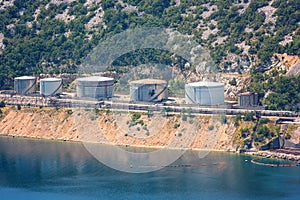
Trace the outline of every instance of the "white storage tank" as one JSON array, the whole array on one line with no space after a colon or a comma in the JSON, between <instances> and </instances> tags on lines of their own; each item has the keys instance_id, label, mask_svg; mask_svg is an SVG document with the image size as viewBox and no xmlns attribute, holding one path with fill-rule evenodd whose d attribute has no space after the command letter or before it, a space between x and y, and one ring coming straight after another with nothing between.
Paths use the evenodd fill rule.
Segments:
<instances>
[{"instance_id":1,"label":"white storage tank","mask_svg":"<svg viewBox=\"0 0 300 200\"><path fill-rule=\"evenodd\" d=\"M140 79L142 80L131 81L130 84L130 100L133 101L147 101L145 102L161 101L167 99L168 99L167 81L163 80L155 79Z\"/></svg>"},{"instance_id":2,"label":"white storage tank","mask_svg":"<svg viewBox=\"0 0 300 200\"><path fill-rule=\"evenodd\" d=\"M36 78L32 76L23 76L19 77L15 77L14 80L14 90L15 90L17 94L25 95L34 93L35 92L36 82Z\"/></svg>"},{"instance_id":3,"label":"white storage tank","mask_svg":"<svg viewBox=\"0 0 300 200\"><path fill-rule=\"evenodd\" d=\"M224 85L223 83L213 82L192 82L194 83L189 83L185 85L185 94L186 102L189 104L210 105L223 105L224 103Z\"/></svg>"},{"instance_id":4,"label":"white storage tank","mask_svg":"<svg viewBox=\"0 0 300 200\"><path fill-rule=\"evenodd\" d=\"M92 76L90 77L78 78L76 88L77 92L77 96L83 98L89 98L100 99L109 98L113 97L114 84L114 80L113 78L97 76Z\"/></svg>"},{"instance_id":5,"label":"white storage tank","mask_svg":"<svg viewBox=\"0 0 300 200\"><path fill-rule=\"evenodd\" d=\"M40 80L40 94L46 96L50 96L55 95L61 93L62 93L62 79L60 78L45 78Z\"/></svg>"}]
</instances>

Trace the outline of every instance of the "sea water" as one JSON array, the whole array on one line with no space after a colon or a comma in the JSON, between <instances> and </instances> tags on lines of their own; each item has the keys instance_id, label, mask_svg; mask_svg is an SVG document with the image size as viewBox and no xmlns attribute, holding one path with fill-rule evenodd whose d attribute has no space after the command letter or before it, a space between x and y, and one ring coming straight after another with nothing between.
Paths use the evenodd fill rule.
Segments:
<instances>
[{"instance_id":1,"label":"sea water","mask_svg":"<svg viewBox=\"0 0 300 200\"><path fill-rule=\"evenodd\" d=\"M60 199L64 200L73 199L77 200L86 199L200 199L300 199L300 167L272 167L255 165L249 162L252 158L244 155L211 152L203 158L199 158L198 152L187 151L180 159L158 171L137 174L118 171L103 164L92 156L85 148L83 144L77 143L34 140L4 137L0 137L0 199Z\"/></svg>"}]
</instances>

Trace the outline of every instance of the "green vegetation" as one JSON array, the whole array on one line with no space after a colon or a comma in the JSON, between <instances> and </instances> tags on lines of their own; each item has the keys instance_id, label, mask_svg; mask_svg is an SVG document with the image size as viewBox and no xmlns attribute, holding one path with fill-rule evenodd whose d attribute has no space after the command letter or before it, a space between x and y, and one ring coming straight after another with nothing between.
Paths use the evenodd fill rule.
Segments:
<instances>
[{"instance_id":1,"label":"green vegetation","mask_svg":"<svg viewBox=\"0 0 300 200\"><path fill-rule=\"evenodd\" d=\"M250 61L256 61L255 70L263 70L269 65L272 53L287 53L291 55L300 55L300 38L298 25L299 19L299 4L297 0L284 1L280 0L275 0L271 6L277 9L273 16L278 19L274 22L265 23L266 15L258 9L269 4L268 0L252 0L247 8L242 12L243 7L240 3L248 1L244 0L239 1L231 0L182 0L179 5L173 0L162 1L158 0L123 0L122 4L118 1L104 0L87 7L84 0L53 4L48 0L15 0L12 6L0 11L0 32L4 34L3 44L4 48L0 50L0 89L11 89L14 76L44 73L62 73L67 72L72 73L77 72L78 66L82 63L89 52L103 40L130 28L143 27L155 27L170 28L191 36L200 44L210 50L211 56L221 70L227 70L230 66L232 61L228 61L227 54L235 54L239 59L237 71L243 70L243 62L249 65ZM147 62L160 63L176 66L185 71L184 65L186 61L180 58L172 59L172 53L162 50L146 49L120 56L112 65L136 65ZM102 22L90 27L86 26L95 16L95 12L101 5L104 12ZM236 45L242 42L250 46L249 53L245 54L241 48ZM292 35L293 41L284 45L278 44L288 35ZM210 34L207 39L202 37L205 30L219 30L214 34ZM218 7L209 15L204 17L204 13L208 11L213 4ZM63 20L56 15L65 13L70 17ZM217 42L219 38L226 36L223 42ZM274 108L281 107L281 104L273 103ZM212 20L218 22L213 25ZM127 5L136 8L131 9ZM246 28L252 30L246 32ZM173 92L177 91L175 86ZM232 80L231 84L236 84Z\"/></svg>"},{"instance_id":2,"label":"green vegetation","mask_svg":"<svg viewBox=\"0 0 300 200\"><path fill-rule=\"evenodd\" d=\"M226 115L221 115L220 119L221 117L221 122L224 124L228 123L227 122Z\"/></svg>"},{"instance_id":3,"label":"green vegetation","mask_svg":"<svg viewBox=\"0 0 300 200\"><path fill-rule=\"evenodd\" d=\"M214 125L210 125L208 128L208 130L212 131L214 129Z\"/></svg>"},{"instance_id":4,"label":"green vegetation","mask_svg":"<svg viewBox=\"0 0 300 200\"><path fill-rule=\"evenodd\" d=\"M1 101L0 104L0 108L4 108L6 105L4 101Z\"/></svg>"},{"instance_id":5,"label":"green vegetation","mask_svg":"<svg viewBox=\"0 0 300 200\"><path fill-rule=\"evenodd\" d=\"M236 127L239 126L239 122L242 120L242 116L240 115L236 115L234 118L234 124Z\"/></svg>"},{"instance_id":6,"label":"green vegetation","mask_svg":"<svg viewBox=\"0 0 300 200\"><path fill-rule=\"evenodd\" d=\"M189 121L190 124L193 124L194 122L193 118L192 120L191 118Z\"/></svg>"},{"instance_id":7,"label":"green vegetation","mask_svg":"<svg viewBox=\"0 0 300 200\"><path fill-rule=\"evenodd\" d=\"M132 121L136 121L141 118L141 114L137 112L134 112L132 115L131 119Z\"/></svg>"},{"instance_id":8,"label":"green vegetation","mask_svg":"<svg viewBox=\"0 0 300 200\"><path fill-rule=\"evenodd\" d=\"M131 121L129 122L128 120L127 124L129 124L129 127L136 126L137 124L141 124L139 125L144 126L144 122L141 118L140 120L141 116L141 114L137 112L134 112L131 117Z\"/></svg>"},{"instance_id":9,"label":"green vegetation","mask_svg":"<svg viewBox=\"0 0 300 200\"><path fill-rule=\"evenodd\" d=\"M233 86L236 86L237 84L236 78L233 78L230 82L229 80L229 84Z\"/></svg>"},{"instance_id":10,"label":"green vegetation","mask_svg":"<svg viewBox=\"0 0 300 200\"><path fill-rule=\"evenodd\" d=\"M288 133L285 135L285 139L288 139L286 140L291 139L291 137L290 133Z\"/></svg>"},{"instance_id":11,"label":"green vegetation","mask_svg":"<svg viewBox=\"0 0 300 200\"><path fill-rule=\"evenodd\" d=\"M252 74L252 81L248 88L251 91L257 91L259 95L259 98L263 98L266 92L269 91L270 93L263 101L264 105L268 105L268 109L273 110L289 110L300 111L300 75L296 76L279 76L278 73L271 73L270 75L266 74L258 73Z\"/></svg>"},{"instance_id":12,"label":"green vegetation","mask_svg":"<svg viewBox=\"0 0 300 200\"><path fill-rule=\"evenodd\" d=\"M247 117L242 118L242 117L238 115L234 117L235 126L238 126L235 133L234 140L236 144L240 144L242 148L250 148L254 147L258 149L262 146L266 144L274 139L279 136L281 127L280 125L275 125L270 119L266 118L254 118L253 112L248 115L248 120Z\"/></svg>"},{"instance_id":13,"label":"green vegetation","mask_svg":"<svg viewBox=\"0 0 300 200\"><path fill-rule=\"evenodd\" d=\"M254 119L255 113L253 112L249 112L245 113L244 117L244 121L253 121Z\"/></svg>"},{"instance_id":14,"label":"green vegetation","mask_svg":"<svg viewBox=\"0 0 300 200\"><path fill-rule=\"evenodd\" d=\"M185 84L183 80L175 80L171 79L169 82L169 87L168 91L170 95L184 95L184 92Z\"/></svg>"},{"instance_id":15,"label":"green vegetation","mask_svg":"<svg viewBox=\"0 0 300 200\"><path fill-rule=\"evenodd\" d=\"M267 124L271 121L267 118L261 118L259 121L259 125L262 125Z\"/></svg>"},{"instance_id":16,"label":"green vegetation","mask_svg":"<svg viewBox=\"0 0 300 200\"><path fill-rule=\"evenodd\" d=\"M257 130L256 135L255 133L254 138L255 142L259 144L259 143L264 144L266 140L269 140L275 136L276 134L267 127L268 126L262 125L264 126L259 126L259 128Z\"/></svg>"},{"instance_id":17,"label":"green vegetation","mask_svg":"<svg viewBox=\"0 0 300 200\"><path fill-rule=\"evenodd\" d=\"M176 129L180 127L180 124L176 123L175 125L174 123L174 129Z\"/></svg>"},{"instance_id":18,"label":"green vegetation","mask_svg":"<svg viewBox=\"0 0 300 200\"><path fill-rule=\"evenodd\" d=\"M244 127L246 128L243 128L240 130L242 135L241 136L242 138L246 138L250 135L250 131L248 127Z\"/></svg>"}]
</instances>

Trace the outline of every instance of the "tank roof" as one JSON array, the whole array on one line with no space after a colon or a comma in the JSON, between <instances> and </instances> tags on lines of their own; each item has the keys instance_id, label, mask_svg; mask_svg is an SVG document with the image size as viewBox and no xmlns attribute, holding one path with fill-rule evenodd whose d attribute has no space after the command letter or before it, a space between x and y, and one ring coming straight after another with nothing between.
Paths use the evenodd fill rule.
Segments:
<instances>
[{"instance_id":1,"label":"tank roof","mask_svg":"<svg viewBox=\"0 0 300 200\"><path fill-rule=\"evenodd\" d=\"M18 80L29 80L36 79L36 77L32 76L22 76L20 77L16 77L13 79Z\"/></svg>"},{"instance_id":2,"label":"tank roof","mask_svg":"<svg viewBox=\"0 0 300 200\"><path fill-rule=\"evenodd\" d=\"M142 79L138 80L130 81L130 84L166 84L167 82L168 81L157 79Z\"/></svg>"},{"instance_id":3,"label":"tank roof","mask_svg":"<svg viewBox=\"0 0 300 200\"><path fill-rule=\"evenodd\" d=\"M189 86L195 86L193 87L201 86L199 87L204 86L214 86L212 87L224 86L224 85L223 83L215 82L199 81L201 82L196 82L188 83Z\"/></svg>"},{"instance_id":4,"label":"tank roof","mask_svg":"<svg viewBox=\"0 0 300 200\"><path fill-rule=\"evenodd\" d=\"M59 78L44 78L39 81L49 81L49 82L53 81L53 82L57 81L61 81L63 79Z\"/></svg>"},{"instance_id":5,"label":"tank roof","mask_svg":"<svg viewBox=\"0 0 300 200\"><path fill-rule=\"evenodd\" d=\"M89 77L78 78L77 81L85 81L89 82L87 81L94 82L109 81L115 80L113 78L98 76L91 76Z\"/></svg>"},{"instance_id":6,"label":"tank roof","mask_svg":"<svg viewBox=\"0 0 300 200\"><path fill-rule=\"evenodd\" d=\"M248 96L254 94L259 94L257 92L253 92L247 91L249 92L244 92L237 95L240 96Z\"/></svg>"}]
</instances>

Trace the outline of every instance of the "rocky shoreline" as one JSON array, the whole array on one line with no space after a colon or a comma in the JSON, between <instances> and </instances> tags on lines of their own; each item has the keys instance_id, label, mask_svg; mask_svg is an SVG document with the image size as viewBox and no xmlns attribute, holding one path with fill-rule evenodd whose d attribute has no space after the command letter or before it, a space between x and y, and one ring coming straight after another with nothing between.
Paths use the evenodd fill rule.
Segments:
<instances>
[{"instance_id":1,"label":"rocky shoreline","mask_svg":"<svg viewBox=\"0 0 300 200\"><path fill-rule=\"evenodd\" d=\"M292 161L296 161L300 162L300 155L295 155L286 153L270 151L259 151L255 152L246 152L247 155L258 156L262 157L267 158L282 159Z\"/></svg>"},{"instance_id":2,"label":"rocky shoreline","mask_svg":"<svg viewBox=\"0 0 300 200\"><path fill-rule=\"evenodd\" d=\"M279 159L291 161L296 161L294 162L300 163L300 155L295 155L287 153L277 152L265 150L263 151L253 151L243 152L247 155L262 157L264 158ZM1 134L0 137L13 137L28 139L41 140L45 140L63 142L74 142L78 143L85 142L77 139L73 140L57 139L52 139L40 137L25 136L21 136L6 134ZM157 146L139 145L121 144L109 143L101 142L97 142L98 144L102 144L120 146L138 148L160 149L163 149L167 147L161 146ZM239 153L239 151L232 151L216 149L209 149L193 148L168 148L166 149L181 150L202 151L222 152Z\"/></svg>"},{"instance_id":3,"label":"rocky shoreline","mask_svg":"<svg viewBox=\"0 0 300 200\"><path fill-rule=\"evenodd\" d=\"M234 124L234 120L231 116L227 118L227 123L219 123L214 121L214 119L207 116L203 116L184 121L180 116L169 116L167 119L160 116L154 116L150 118L142 114L139 120L143 122L144 126L137 124L130 126L131 115L121 113L113 114L109 112L103 112L99 114L91 116L84 111L80 111L68 109L42 108L31 108L23 107L21 111L11 107L2 108L3 114L0 120L0 136L19 137L35 139L77 142L88 142L142 148L160 148L177 149L197 151L213 151L238 153L237 148L238 144L235 143L238 129ZM246 154L265 157L283 159L294 161L300 161L300 151L296 154L284 152L266 151L256 151L254 152L246 152Z\"/></svg>"}]
</instances>

